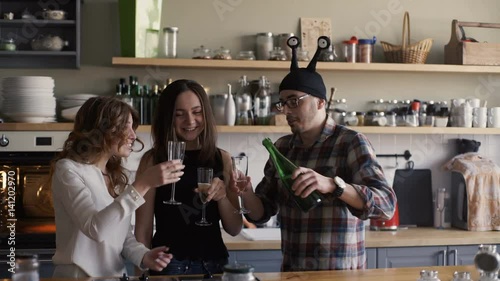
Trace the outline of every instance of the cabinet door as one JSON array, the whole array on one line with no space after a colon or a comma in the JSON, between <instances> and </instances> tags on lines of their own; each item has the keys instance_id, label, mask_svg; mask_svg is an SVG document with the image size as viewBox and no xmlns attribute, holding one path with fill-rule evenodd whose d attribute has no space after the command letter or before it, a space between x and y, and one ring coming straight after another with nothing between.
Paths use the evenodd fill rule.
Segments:
<instances>
[{"instance_id":1,"label":"cabinet door","mask_svg":"<svg viewBox=\"0 0 500 281\"><path fill-rule=\"evenodd\" d=\"M366 268L368 269L372 269L377 268L377 249L375 248L367 248L366 251L366 261L367 265Z\"/></svg>"},{"instance_id":2,"label":"cabinet door","mask_svg":"<svg viewBox=\"0 0 500 281\"><path fill-rule=\"evenodd\" d=\"M479 245L464 245L458 246L448 246L448 265L474 265L474 258L478 251ZM497 245L497 252L500 251L500 245Z\"/></svg>"},{"instance_id":3,"label":"cabinet door","mask_svg":"<svg viewBox=\"0 0 500 281\"><path fill-rule=\"evenodd\" d=\"M255 272L281 272L282 254L280 250L255 250L253 251L229 251L229 263L233 263L235 262L252 265L255 269Z\"/></svg>"},{"instance_id":4,"label":"cabinet door","mask_svg":"<svg viewBox=\"0 0 500 281\"><path fill-rule=\"evenodd\" d=\"M445 254L447 249L446 247L400 247L396 248L378 248L377 253L377 268L389 268L412 267L441 266L445 264L446 260Z\"/></svg>"}]
</instances>

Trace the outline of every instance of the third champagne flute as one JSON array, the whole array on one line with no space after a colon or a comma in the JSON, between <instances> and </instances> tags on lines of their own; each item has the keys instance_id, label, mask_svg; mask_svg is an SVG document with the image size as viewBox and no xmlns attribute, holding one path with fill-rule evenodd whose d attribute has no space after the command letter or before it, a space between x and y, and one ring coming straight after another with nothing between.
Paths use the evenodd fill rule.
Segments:
<instances>
[{"instance_id":1,"label":"third champagne flute","mask_svg":"<svg viewBox=\"0 0 500 281\"><path fill-rule=\"evenodd\" d=\"M238 195L240 209L235 211L236 212L242 214L246 214L250 212L249 210L244 207L243 200L241 193L245 190L247 183L248 161L247 156L243 155L233 156L232 161L233 172L236 178L235 178L237 186L240 192L239 197Z\"/></svg>"},{"instance_id":2,"label":"third champagne flute","mask_svg":"<svg viewBox=\"0 0 500 281\"><path fill-rule=\"evenodd\" d=\"M169 161L177 159L181 160L181 164L182 162L184 157L185 151L185 142L168 141L168 159ZM163 201L164 204L173 205L181 205L182 203L178 201L175 200L175 181L172 185L171 196L170 200L166 201Z\"/></svg>"},{"instance_id":3,"label":"third champagne flute","mask_svg":"<svg viewBox=\"0 0 500 281\"><path fill-rule=\"evenodd\" d=\"M198 185L198 191L202 205L202 217L200 221L195 222L196 225L201 226L209 226L213 224L206 220L206 205L208 202L206 201L208 194L207 194L212 182L213 176L213 170L210 168L205 168L201 167L197 169Z\"/></svg>"}]
</instances>

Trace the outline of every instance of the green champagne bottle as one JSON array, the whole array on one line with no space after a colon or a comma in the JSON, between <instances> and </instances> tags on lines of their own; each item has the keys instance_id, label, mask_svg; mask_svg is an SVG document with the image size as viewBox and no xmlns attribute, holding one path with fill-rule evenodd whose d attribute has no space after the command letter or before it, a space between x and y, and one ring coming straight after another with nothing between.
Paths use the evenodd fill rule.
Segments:
<instances>
[{"instance_id":1,"label":"green champagne bottle","mask_svg":"<svg viewBox=\"0 0 500 281\"><path fill-rule=\"evenodd\" d=\"M269 138L265 138L262 143L268 151L278 173L283 185L288 191L290 193L291 197L297 205L303 212L307 212L321 203L323 199L323 195L315 189L308 197L304 198L295 195L292 189L292 185L294 181L291 177L294 170L299 168L282 154L277 149Z\"/></svg>"}]
</instances>

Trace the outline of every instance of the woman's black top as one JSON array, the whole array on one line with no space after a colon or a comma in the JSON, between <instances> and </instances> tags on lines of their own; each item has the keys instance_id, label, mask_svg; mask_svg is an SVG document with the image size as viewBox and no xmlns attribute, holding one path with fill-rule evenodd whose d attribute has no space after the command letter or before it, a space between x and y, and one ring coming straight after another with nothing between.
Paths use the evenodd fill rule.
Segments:
<instances>
[{"instance_id":1,"label":"woman's black top","mask_svg":"<svg viewBox=\"0 0 500 281\"><path fill-rule=\"evenodd\" d=\"M184 172L180 180L176 183L175 196L175 200L182 202L182 205L168 205L163 203L171 198L172 185L167 185L157 188L156 193L154 211L156 222L156 232L153 238L152 247L165 246L170 247L169 252L173 254L176 259L209 260L227 258L228 254L227 249L222 239L220 227L220 217L217 202L211 200L206 206L206 219L213 224L210 226L197 226L195 222L201 220L201 215L202 205L198 193L193 191L197 186L197 179L198 157L201 150L186 151L183 163L185 165ZM223 163L220 150L217 150L216 160L213 168L214 172L214 176L223 179Z\"/></svg>"}]
</instances>

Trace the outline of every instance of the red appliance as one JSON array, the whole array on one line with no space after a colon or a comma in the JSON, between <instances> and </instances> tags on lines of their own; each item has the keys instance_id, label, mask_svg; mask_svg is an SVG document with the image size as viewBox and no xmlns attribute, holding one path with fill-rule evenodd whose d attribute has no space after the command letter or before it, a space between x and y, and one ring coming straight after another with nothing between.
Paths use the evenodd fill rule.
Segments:
<instances>
[{"instance_id":1,"label":"red appliance","mask_svg":"<svg viewBox=\"0 0 500 281\"><path fill-rule=\"evenodd\" d=\"M371 219L370 222L370 230L388 230L390 231L397 230L399 225L399 213L398 204L396 204L395 210L394 214L392 218L388 220L376 219Z\"/></svg>"}]
</instances>

